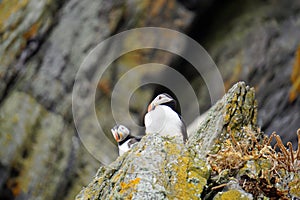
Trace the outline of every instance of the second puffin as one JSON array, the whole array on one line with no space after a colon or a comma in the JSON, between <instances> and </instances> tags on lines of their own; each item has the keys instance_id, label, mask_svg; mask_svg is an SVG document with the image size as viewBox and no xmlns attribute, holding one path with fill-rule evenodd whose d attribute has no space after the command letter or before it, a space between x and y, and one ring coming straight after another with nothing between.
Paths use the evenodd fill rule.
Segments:
<instances>
[{"instance_id":1,"label":"second puffin","mask_svg":"<svg viewBox=\"0 0 300 200\"><path fill-rule=\"evenodd\" d=\"M131 149L133 145L140 141L142 139L131 135L131 132L126 126L122 125L115 125L111 130L111 132L113 135L118 144L119 152L119 156L123 155L123 154Z\"/></svg>"}]
</instances>

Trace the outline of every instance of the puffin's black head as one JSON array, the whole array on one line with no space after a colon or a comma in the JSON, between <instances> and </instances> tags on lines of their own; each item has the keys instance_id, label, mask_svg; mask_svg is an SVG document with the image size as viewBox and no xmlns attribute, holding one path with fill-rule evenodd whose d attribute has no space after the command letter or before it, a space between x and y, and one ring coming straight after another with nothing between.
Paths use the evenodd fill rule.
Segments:
<instances>
[{"instance_id":1,"label":"puffin's black head","mask_svg":"<svg viewBox=\"0 0 300 200\"><path fill-rule=\"evenodd\" d=\"M169 94L165 93L161 94L159 94L150 104L148 107L148 112L155 109L156 106L160 105L164 105L168 106L174 110L175 110L176 106L176 102Z\"/></svg>"}]
</instances>

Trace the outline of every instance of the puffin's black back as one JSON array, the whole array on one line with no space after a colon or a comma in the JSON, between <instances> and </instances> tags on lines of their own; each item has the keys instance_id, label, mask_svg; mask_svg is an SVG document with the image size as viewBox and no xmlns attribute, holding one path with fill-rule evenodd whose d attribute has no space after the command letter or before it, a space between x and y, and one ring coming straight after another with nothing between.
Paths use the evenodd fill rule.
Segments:
<instances>
[{"instance_id":1,"label":"puffin's black back","mask_svg":"<svg viewBox=\"0 0 300 200\"><path fill-rule=\"evenodd\" d=\"M162 93L166 96L174 100L171 101L160 105L165 105L169 107L175 112L177 113L179 117L182 122L182 126L181 129L183 137L184 144L188 139L187 131L186 129L186 125L182 117L177 111L176 105L177 106L176 102L171 96L166 93Z\"/></svg>"},{"instance_id":2,"label":"puffin's black back","mask_svg":"<svg viewBox=\"0 0 300 200\"><path fill-rule=\"evenodd\" d=\"M134 139L138 142L142 139L131 135L128 135L125 139L120 142L118 142L118 145L122 145L124 143L128 140L130 139Z\"/></svg>"},{"instance_id":3,"label":"puffin's black back","mask_svg":"<svg viewBox=\"0 0 300 200\"><path fill-rule=\"evenodd\" d=\"M172 101L161 104L161 105L165 105L169 107L174 111L177 113L178 113L177 110L177 104L175 100L173 98L174 97L172 97L168 94L167 93L163 93L163 95L167 96L169 98L173 99Z\"/></svg>"}]
</instances>

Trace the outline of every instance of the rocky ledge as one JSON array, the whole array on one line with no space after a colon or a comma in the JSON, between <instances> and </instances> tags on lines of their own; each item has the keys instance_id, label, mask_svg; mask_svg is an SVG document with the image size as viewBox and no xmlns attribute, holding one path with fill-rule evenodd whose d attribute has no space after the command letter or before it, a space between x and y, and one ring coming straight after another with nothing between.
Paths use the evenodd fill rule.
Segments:
<instances>
[{"instance_id":1,"label":"rocky ledge","mask_svg":"<svg viewBox=\"0 0 300 200\"><path fill-rule=\"evenodd\" d=\"M199 126L198 132L189 137L189 141L184 145L173 138L166 138L156 134L148 134L130 151L126 153L110 165L99 169L92 182L77 195L76 200L85 199L201 199L279 199L300 198L300 141L297 151L293 151L291 142L287 144L288 148L283 145L279 136L274 133L269 137L265 136L259 129L256 122L257 108L254 89L247 86L242 81L232 87L224 97L211 108L205 118ZM272 139L276 142L275 146L271 146ZM300 139L300 130L298 130L298 139Z\"/></svg>"}]
</instances>

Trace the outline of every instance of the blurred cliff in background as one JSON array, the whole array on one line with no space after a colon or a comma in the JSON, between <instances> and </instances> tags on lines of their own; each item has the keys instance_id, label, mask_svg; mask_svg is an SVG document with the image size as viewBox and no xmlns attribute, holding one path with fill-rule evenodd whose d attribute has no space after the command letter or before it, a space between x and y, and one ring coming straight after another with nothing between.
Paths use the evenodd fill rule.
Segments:
<instances>
[{"instance_id":1,"label":"blurred cliff in background","mask_svg":"<svg viewBox=\"0 0 300 200\"><path fill-rule=\"evenodd\" d=\"M75 0L53 1L39 0L2 0L0 4L0 182L0 199L73 199L80 189L90 181L100 164L82 146L75 129L72 114L72 90L76 73L85 56L100 42L119 32L138 27L151 26L164 27L183 32L195 39L206 49L216 63L223 77L226 89L241 79L256 88L258 103L258 119L263 131L268 134L277 131L285 142L296 139L295 132L300 126L300 2L296 0L281 1L277 0L262 1L264 0L200 1L195 0L187 1L163 0L154 1L142 0L105 0L99 1L89 0L83 1ZM110 110L110 96L114 86L120 77L129 70L140 64L155 62L172 66L189 80L197 94L202 113L211 106L208 91L200 75L186 61L166 52L148 49L126 54L113 63L99 82L96 97L96 110L105 132L111 137L109 130L115 123ZM133 95L129 109L134 120L140 124L147 104L157 93L167 90L160 86L149 86L137 90ZM148 71L144 71L132 81L138 82L147 77ZM161 71L156 71L162 78L169 75ZM182 104L180 109L192 109Z\"/></svg>"}]
</instances>

